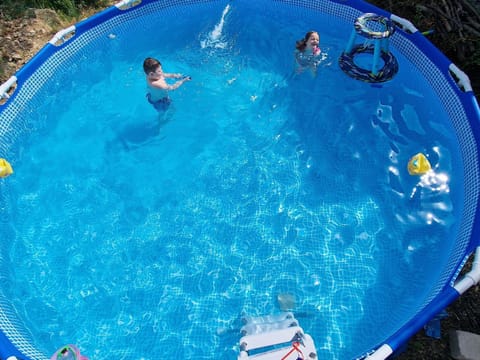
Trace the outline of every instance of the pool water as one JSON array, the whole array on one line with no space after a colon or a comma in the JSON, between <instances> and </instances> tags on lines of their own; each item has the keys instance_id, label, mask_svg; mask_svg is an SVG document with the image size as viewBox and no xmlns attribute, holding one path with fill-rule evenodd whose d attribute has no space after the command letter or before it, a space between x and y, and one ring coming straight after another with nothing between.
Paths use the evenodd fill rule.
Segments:
<instances>
[{"instance_id":1,"label":"pool water","mask_svg":"<svg viewBox=\"0 0 480 360\"><path fill-rule=\"evenodd\" d=\"M424 305L452 246L461 206L462 163L453 130L439 101L418 72L392 47L401 69L393 81L377 86L349 79L336 63L353 26L312 10L300 10L287 6L268 10L266 3L241 1L170 8L115 26L102 34L54 74L41 93L45 100L41 108L29 109L24 134L15 146L15 176L10 177L5 199L10 225L2 230L9 244L12 277L3 289L31 335L34 345L48 356L65 343L75 343L92 359L236 358L242 317L277 313L287 306L281 299L294 298L290 305L304 330L314 337L320 359L347 359L362 355L392 334ZM146 100L142 61L150 55L161 60L165 71L191 75L193 80L171 94L173 108L166 114L158 114ZM294 44L309 29L319 30L324 55L315 78L307 71L296 75L293 59ZM419 151L428 155L435 173L424 179L407 174L407 161Z\"/></svg>"}]
</instances>

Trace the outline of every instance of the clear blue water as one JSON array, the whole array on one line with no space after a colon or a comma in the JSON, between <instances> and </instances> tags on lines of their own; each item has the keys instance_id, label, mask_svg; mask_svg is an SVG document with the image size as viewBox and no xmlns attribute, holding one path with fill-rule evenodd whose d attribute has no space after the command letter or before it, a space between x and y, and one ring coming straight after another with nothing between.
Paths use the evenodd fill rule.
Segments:
<instances>
[{"instance_id":1,"label":"clear blue water","mask_svg":"<svg viewBox=\"0 0 480 360\"><path fill-rule=\"evenodd\" d=\"M15 175L9 178L5 196L10 225L2 230L8 241L10 261L15 264L4 290L38 348L48 356L64 343L75 343L92 359L156 359L161 358L208 359L237 358L241 317L278 313L282 307L282 295L294 296L295 303L292 308L302 327L315 339L320 359L344 359L362 355L394 332L422 307L451 249L461 205L462 168L454 133L440 104L418 72L393 48L401 67L395 80L377 87L350 79L336 65L352 26L316 12L285 7L267 10L263 2L234 2L220 27L225 4L193 6L167 9L121 25L103 33L58 72L39 95L45 98L44 105L34 110L15 151ZM159 116L146 101L142 61L147 55L161 59L165 71L189 74L193 80L171 94L174 106L168 116ZM315 78L308 73L295 76L293 58L294 42L313 27L321 33L321 44L325 57ZM428 155L435 172L429 179L409 176L406 167L409 158L420 151Z\"/></svg>"}]
</instances>

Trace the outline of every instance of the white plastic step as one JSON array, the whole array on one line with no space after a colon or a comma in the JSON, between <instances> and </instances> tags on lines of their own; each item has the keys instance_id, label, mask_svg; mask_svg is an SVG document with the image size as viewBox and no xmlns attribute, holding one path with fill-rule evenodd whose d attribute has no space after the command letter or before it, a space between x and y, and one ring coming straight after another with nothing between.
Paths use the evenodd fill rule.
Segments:
<instances>
[{"instance_id":1,"label":"white plastic step","mask_svg":"<svg viewBox=\"0 0 480 360\"><path fill-rule=\"evenodd\" d=\"M293 352L289 353L291 349L286 347L284 348L277 349L263 353L250 356L246 352L242 352L237 360L294 360L298 360L298 352Z\"/></svg>"},{"instance_id":2,"label":"white plastic step","mask_svg":"<svg viewBox=\"0 0 480 360\"><path fill-rule=\"evenodd\" d=\"M244 317L243 320L244 324L254 324L269 323L273 323L283 321L287 319L294 319L294 316L292 312L283 312L278 314L255 317Z\"/></svg>"},{"instance_id":3,"label":"white plastic step","mask_svg":"<svg viewBox=\"0 0 480 360\"><path fill-rule=\"evenodd\" d=\"M302 329L297 326L297 333L287 333L290 328L260 335L256 335L243 337L240 341L241 347L240 355L238 356L238 360L297 360L301 354L302 359L317 360L317 355L315 345L312 338L308 334L304 334ZM272 345L283 344L285 345L277 348L267 350L250 355L248 351L274 346ZM252 341L252 338L256 338L256 341ZM273 336L276 336L274 341ZM290 340L284 340L290 338Z\"/></svg>"},{"instance_id":4,"label":"white plastic step","mask_svg":"<svg viewBox=\"0 0 480 360\"><path fill-rule=\"evenodd\" d=\"M278 314L255 317L246 317L242 319L245 325L241 328L240 353L237 360L279 360L316 359L317 355L315 345L313 340L309 335L304 333L303 329L299 325L292 312L283 312Z\"/></svg>"},{"instance_id":5,"label":"white plastic step","mask_svg":"<svg viewBox=\"0 0 480 360\"><path fill-rule=\"evenodd\" d=\"M275 345L280 344L296 341L303 336L303 331L300 327L296 326L283 329L271 331L272 332L243 336L240 341L241 350L248 351L254 349L262 348Z\"/></svg>"},{"instance_id":6,"label":"white plastic step","mask_svg":"<svg viewBox=\"0 0 480 360\"><path fill-rule=\"evenodd\" d=\"M277 322L269 323L250 323L243 326L240 330L242 335L252 335L261 333L266 332L270 332L276 330L283 329L291 327L298 327L299 325L298 321L293 318L287 319Z\"/></svg>"}]
</instances>

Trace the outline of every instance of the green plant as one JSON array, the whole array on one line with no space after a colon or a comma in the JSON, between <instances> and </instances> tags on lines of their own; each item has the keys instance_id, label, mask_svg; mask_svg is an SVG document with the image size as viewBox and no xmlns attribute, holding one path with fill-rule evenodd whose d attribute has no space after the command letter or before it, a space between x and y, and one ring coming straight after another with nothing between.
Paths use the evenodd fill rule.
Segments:
<instances>
[{"instance_id":1,"label":"green plant","mask_svg":"<svg viewBox=\"0 0 480 360\"><path fill-rule=\"evenodd\" d=\"M5 19L8 20L14 18L16 18L22 16L26 8L25 1L19 0L18 1L14 0L3 0L0 6L0 17Z\"/></svg>"},{"instance_id":2,"label":"green plant","mask_svg":"<svg viewBox=\"0 0 480 360\"><path fill-rule=\"evenodd\" d=\"M40 9L49 8L54 10L68 17L77 17L82 9L89 8L100 8L105 7L109 4L108 0L2 0L0 7L0 17L7 19L17 18L23 16L28 8L36 8Z\"/></svg>"}]
</instances>

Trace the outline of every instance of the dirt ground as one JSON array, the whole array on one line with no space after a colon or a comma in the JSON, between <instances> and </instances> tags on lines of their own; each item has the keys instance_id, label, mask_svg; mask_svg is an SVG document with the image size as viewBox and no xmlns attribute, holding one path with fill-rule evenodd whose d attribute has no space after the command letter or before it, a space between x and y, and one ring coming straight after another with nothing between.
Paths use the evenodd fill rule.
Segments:
<instances>
[{"instance_id":1,"label":"dirt ground","mask_svg":"<svg viewBox=\"0 0 480 360\"><path fill-rule=\"evenodd\" d=\"M4 82L19 69L52 38L57 31L70 25L51 10L31 10L25 18L6 21L0 17L0 54L2 60L0 64L0 84ZM435 360L450 359L449 336L449 331L456 329L480 333L480 286L477 285L447 308L448 317L442 321L441 339L434 339L426 336L423 330L418 332L410 341L406 350L397 358L401 360L415 360L424 359Z\"/></svg>"}]
</instances>

